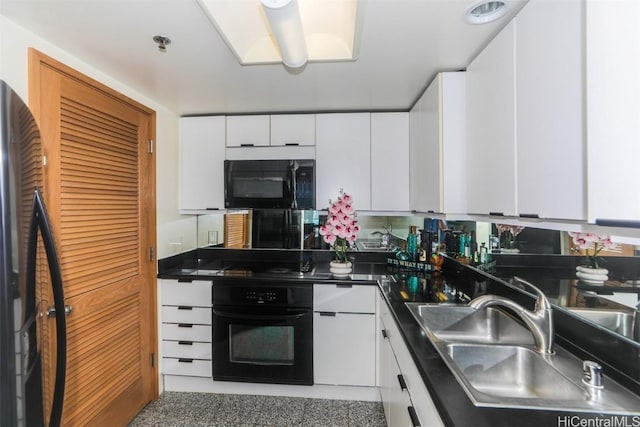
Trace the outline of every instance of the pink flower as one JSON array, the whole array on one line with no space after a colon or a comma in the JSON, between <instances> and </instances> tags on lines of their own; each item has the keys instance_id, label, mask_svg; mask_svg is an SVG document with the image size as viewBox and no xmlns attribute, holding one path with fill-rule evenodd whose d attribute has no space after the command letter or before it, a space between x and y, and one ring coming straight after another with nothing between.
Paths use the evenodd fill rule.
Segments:
<instances>
[{"instance_id":1,"label":"pink flower","mask_svg":"<svg viewBox=\"0 0 640 427\"><path fill-rule=\"evenodd\" d=\"M340 219L337 215L330 215L327 221L327 224L333 226L339 225L341 224Z\"/></svg>"},{"instance_id":2,"label":"pink flower","mask_svg":"<svg viewBox=\"0 0 640 427\"><path fill-rule=\"evenodd\" d=\"M342 232L343 232L344 228L344 226L340 224L338 224L333 227L332 234L339 237Z\"/></svg>"},{"instance_id":3,"label":"pink flower","mask_svg":"<svg viewBox=\"0 0 640 427\"><path fill-rule=\"evenodd\" d=\"M350 244L354 244L357 238L356 234L352 234L348 236L347 239Z\"/></svg>"},{"instance_id":4,"label":"pink flower","mask_svg":"<svg viewBox=\"0 0 640 427\"><path fill-rule=\"evenodd\" d=\"M342 196L342 201L346 204L352 204L353 200L351 196L349 194L343 193Z\"/></svg>"},{"instance_id":5,"label":"pink flower","mask_svg":"<svg viewBox=\"0 0 640 427\"><path fill-rule=\"evenodd\" d=\"M327 244L332 245L336 242L337 238L334 234L328 234L323 236L323 239Z\"/></svg>"},{"instance_id":6,"label":"pink flower","mask_svg":"<svg viewBox=\"0 0 640 427\"><path fill-rule=\"evenodd\" d=\"M329 213L333 215L335 215L339 213L341 209L340 208L337 203L333 203L330 207L329 209Z\"/></svg>"},{"instance_id":7,"label":"pink flower","mask_svg":"<svg viewBox=\"0 0 640 427\"><path fill-rule=\"evenodd\" d=\"M327 235L332 233L332 226L325 224L319 227L319 234L323 236Z\"/></svg>"}]
</instances>

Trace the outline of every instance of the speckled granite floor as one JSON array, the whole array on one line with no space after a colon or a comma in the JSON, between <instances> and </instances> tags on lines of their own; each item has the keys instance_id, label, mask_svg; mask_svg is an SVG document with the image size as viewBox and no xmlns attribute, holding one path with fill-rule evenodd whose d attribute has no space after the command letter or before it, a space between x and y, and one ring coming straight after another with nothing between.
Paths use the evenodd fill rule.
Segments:
<instances>
[{"instance_id":1,"label":"speckled granite floor","mask_svg":"<svg viewBox=\"0 0 640 427\"><path fill-rule=\"evenodd\" d=\"M128 427L173 426L183 426L187 427L212 426L239 427L277 426L358 427L382 427L386 426L383 410L380 402L351 401L265 396L221 394L164 392L158 400L147 405Z\"/></svg>"}]
</instances>

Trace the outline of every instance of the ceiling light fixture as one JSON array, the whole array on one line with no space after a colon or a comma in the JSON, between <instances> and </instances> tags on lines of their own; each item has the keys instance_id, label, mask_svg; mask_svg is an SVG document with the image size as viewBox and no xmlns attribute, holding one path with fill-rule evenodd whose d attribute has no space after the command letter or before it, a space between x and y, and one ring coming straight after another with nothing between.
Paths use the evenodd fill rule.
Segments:
<instances>
[{"instance_id":1,"label":"ceiling light fixture","mask_svg":"<svg viewBox=\"0 0 640 427\"><path fill-rule=\"evenodd\" d=\"M358 58L366 0L197 0L199 5L241 65L271 64L282 63L291 68L301 67L308 62L353 61Z\"/></svg>"},{"instance_id":2,"label":"ceiling light fixture","mask_svg":"<svg viewBox=\"0 0 640 427\"><path fill-rule=\"evenodd\" d=\"M485 24L496 20L505 15L508 9L507 4L503 1L498 0L496 1L488 1L475 2L466 12L465 17L467 22L473 24Z\"/></svg>"},{"instance_id":3,"label":"ceiling light fixture","mask_svg":"<svg viewBox=\"0 0 640 427\"><path fill-rule=\"evenodd\" d=\"M288 67L293 68L298 68L304 65L308 59L306 44L297 0L260 0L263 7L274 37L279 47L283 63Z\"/></svg>"}]
</instances>

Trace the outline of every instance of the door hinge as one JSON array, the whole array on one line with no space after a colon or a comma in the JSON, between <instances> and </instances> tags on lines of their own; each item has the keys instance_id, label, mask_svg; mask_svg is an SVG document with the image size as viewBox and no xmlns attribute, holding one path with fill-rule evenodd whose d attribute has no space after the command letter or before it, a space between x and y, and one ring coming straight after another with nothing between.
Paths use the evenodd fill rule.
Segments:
<instances>
[{"instance_id":1,"label":"door hinge","mask_svg":"<svg viewBox=\"0 0 640 427\"><path fill-rule=\"evenodd\" d=\"M150 247L149 250L149 259L150 261L154 261L155 259L155 251L153 247Z\"/></svg>"},{"instance_id":2,"label":"door hinge","mask_svg":"<svg viewBox=\"0 0 640 427\"><path fill-rule=\"evenodd\" d=\"M154 143L153 139L149 139L148 142L148 151L151 155L154 151Z\"/></svg>"},{"instance_id":3,"label":"door hinge","mask_svg":"<svg viewBox=\"0 0 640 427\"><path fill-rule=\"evenodd\" d=\"M151 353L151 367L154 368L155 368L155 353Z\"/></svg>"}]
</instances>

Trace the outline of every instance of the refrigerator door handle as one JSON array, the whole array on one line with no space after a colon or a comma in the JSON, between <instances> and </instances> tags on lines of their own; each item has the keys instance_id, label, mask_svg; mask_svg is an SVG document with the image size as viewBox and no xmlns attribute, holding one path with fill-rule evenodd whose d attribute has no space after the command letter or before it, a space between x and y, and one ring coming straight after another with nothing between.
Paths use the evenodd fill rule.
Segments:
<instances>
[{"instance_id":1,"label":"refrigerator door handle","mask_svg":"<svg viewBox=\"0 0 640 427\"><path fill-rule=\"evenodd\" d=\"M26 272L27 288L35 289L35 276L37 249L38 230L40 230L47 258L54 300L54 311L59 312L67 312L64 302L64 297L62 277L53 235L44 203L40 192L37 187L34 192L31 215L27 251L27 265ZM56 365L54 391L49 426L58 427L61 423L65 387L66 365L66 316L55 316L56 328ZM69 314L72 309L69 305Z\"/></svg>"}]
</instances>

